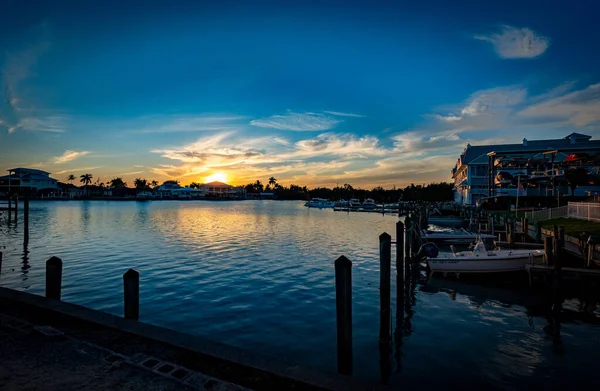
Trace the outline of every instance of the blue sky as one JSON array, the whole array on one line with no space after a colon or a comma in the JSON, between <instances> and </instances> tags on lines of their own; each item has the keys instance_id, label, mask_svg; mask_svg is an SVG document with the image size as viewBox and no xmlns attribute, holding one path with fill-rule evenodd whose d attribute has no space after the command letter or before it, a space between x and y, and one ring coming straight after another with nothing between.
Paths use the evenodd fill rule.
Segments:
<instances>
[{"instance_id":1,"label":"blue sky","mask_svg":"<svg viewBox=\"0 0 600 391\"><path fill-rule=\"evenodd\" d=\"M600 7L595 1L485 2L316 1L112 2L35 2L10 0L0 16L2 80L0 107L0 170L20 166L43 168L59 179L88 172L104 181L119 175L131 183L135 177L201 182L214 173L225 173L230 182L239 184L275 176L281 183L315 186L349 183L363 187L403 185L448 180L449 171L466 144L488 144L563 137L574 131L600 137L600 33L595 24Z\"/></svg>"}]
</instances>

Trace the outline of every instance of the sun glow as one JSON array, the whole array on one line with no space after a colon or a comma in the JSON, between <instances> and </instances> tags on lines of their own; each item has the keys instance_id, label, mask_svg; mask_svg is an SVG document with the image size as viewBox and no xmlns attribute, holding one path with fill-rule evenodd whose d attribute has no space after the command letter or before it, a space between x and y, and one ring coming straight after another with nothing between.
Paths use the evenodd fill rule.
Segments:
<instances>
[{"instance_id":1,"label":"sun glow","mask_svg":"<svg viewBox=\"0 0 600 391\"><path fill-rule=\"evenodd\" d=\"M208 183L216 181L226 183L227 177L227 176L225 173L217 172L205 178L205 181Z\"/></svg>"}]
</instances>

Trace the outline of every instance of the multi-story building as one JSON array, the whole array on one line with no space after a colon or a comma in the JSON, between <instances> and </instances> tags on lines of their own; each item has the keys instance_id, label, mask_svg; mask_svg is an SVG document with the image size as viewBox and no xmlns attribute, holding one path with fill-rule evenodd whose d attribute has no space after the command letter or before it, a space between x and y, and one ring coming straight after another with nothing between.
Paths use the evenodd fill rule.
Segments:
<instances>
[{"instance_id":1,"label":"multi-story building","mask_svg":"<svg viewBox=\"0 0 600 391\"><path fill-rule=\"evenodd\" d=\"M482 145L478 146L467 145L451 172L454 183L455 201L461 204L474 204L481 198L503 195L514 196L548 196L573 195L577 196L600 191L598 176L600 172L600 140L591 140L591 136L573 133L561 139L533 140L524 139L521 144ZM574 170L579 170L579 177L584 176L580 183L575 183L573 174Z\"/></svg>"},{"instance_id":2,"label":"multi-story building","mask_svg":"<svg viewBox=\"0 0 600 391\"><path fill-rule=\"evenodd\" d=\"M57 192L59 188L57 180L50 177L50 173L38 169L20 168L7 169L8 175L0 177L0 192L6 193L11 192L27 192L31 194L36 194L40 192L52 193Z\"/></svg>"}]
</instances>

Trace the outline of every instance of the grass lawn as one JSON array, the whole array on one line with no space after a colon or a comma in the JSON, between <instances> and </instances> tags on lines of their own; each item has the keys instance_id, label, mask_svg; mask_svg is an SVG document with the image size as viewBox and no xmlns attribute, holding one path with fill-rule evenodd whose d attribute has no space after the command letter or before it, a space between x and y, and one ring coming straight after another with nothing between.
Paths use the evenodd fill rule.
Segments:
<instances>
[{"instance_id":1,"label":"grass lawn","mask_svg":"<svg viewBox=\"0 0 600 391\"><path fill-rule=\"evenodd\" d=\"M554 225L563 226L565 231L565 235L567 235L575 237L579 237L580 233L585 231L586 233L594 235L600 238L600 223L583 220L579 219L569 218L558 218L556 219L540 221L540 227L547 229L552 229Z\"/></svg>"}]
</instances>

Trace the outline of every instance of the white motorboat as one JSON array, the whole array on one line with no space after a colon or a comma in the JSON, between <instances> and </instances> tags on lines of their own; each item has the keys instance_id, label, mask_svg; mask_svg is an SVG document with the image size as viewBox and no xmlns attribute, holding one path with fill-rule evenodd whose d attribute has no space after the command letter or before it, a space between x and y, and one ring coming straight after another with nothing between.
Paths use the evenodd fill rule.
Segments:
<instances>
[{"instance_id":1,"label":"white motorboat","mask_svg":"<svg viewBox=\"0 0 600 391\"><path fill-rule=\"evenodd\" d=\"M362 205L359 199L353 198L349 200L350 208L354 209L358 209L358 208L362 207Z\"/></svg>"},{"instance_id":2,"label":"white motorboat","mask_svg":"<svg viewBox=\"0 0 600 391\"><path fill-rule=\"evenodd\" d=\"M306 205L304 206L311 208L332 208L334 205L334 203L329 201L329 200L322 198L313 198L304 204Z\"/></svg>"},{"instance_id":3,"label":"white motorboat","mask_svg":"<svg viewBox=\"0 0 600 391\"><path fill-rule=\"evenodd\" d=\"M462 217L458 216L429 216L428 219L428 223L434 225L450 227L459 227L466 224L466 219Z\"/></svg>"},{"instance_id":4,"label":"white motorboat","mask_svg":"<svg viewBox=\"0 0 600 391\"><path fill-rule=\"evenodd\" d=\"M533 264L542 259L544 255L544 250L529 250L525 249L519 250L487 250L482 239L478 239L476 244L472 251L459 252L455 252L453 248L453 254L438 254L435 256L427 257L427 262L430 268L433 273L489 273L508 272L524 270L527 264Z\"/></svg>"},{"instance_id":5,"label":"white motorboat","mask_svg":"<svg viewBox=\"0 0 600 391\"><path fill-rule=\"evenodd\" d=\"M421 233L422 238L429 242L441 242L447 244L468 244L473 242L479 238L485 240L487 239L492 240L496 239L496 236L488 234L483 234L479 235L475 233L470 232L464 229L457 229L459 230L447 231L439 231L423 230Z\"/></svg>"},{"instance_id":6,"label":"white motorboat","mask_svg":"<svg viewBox=\"0 0 600 391\"><path fill-rule=\"evenodd\" d=\"M367 209L371 210L376 208L376 204L374 200L369 198L366 198L362 206L364 208L362 209Z\"/></svg>"}]
</instances>

